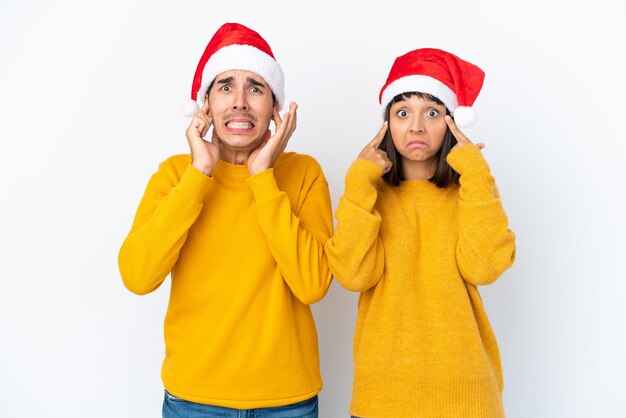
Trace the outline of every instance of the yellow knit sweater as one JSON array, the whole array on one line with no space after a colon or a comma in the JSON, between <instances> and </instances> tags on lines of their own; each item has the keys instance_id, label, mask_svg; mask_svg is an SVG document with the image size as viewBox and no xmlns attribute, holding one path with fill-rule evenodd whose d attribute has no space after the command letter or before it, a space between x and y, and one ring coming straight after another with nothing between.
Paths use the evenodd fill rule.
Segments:
<instances>
[{"instance_id":1,"label":"yellow knit sweater","mask_svg":"<svg viewBox=\"0 0 626 418\"><path fill-rule=\"evenodd\" d=\"M321 390L316 329L309 304L316 302L326 294L332 278L322 246L333 232L332 213L328 185L318 163L310 157L293 153L283 153L273 168L249 177L247 166L219 162L209 178L190 165L190 155L175 156L163 162L148 184L131 229L119 252L119 267L126 288L138 294L145 294L156 289L171 272L171 291L164 327L166 351L162 369L162 378L166 389L175 396L194 402L241 409L286 405L310 398Z\"/></svg>"},{"instance_id":2,"label":"yellow knit sweater","mask_svg":"<svg viewBox=\"0 0 626 418\"><path fill-rule=\"evenodd\" d=\"M476 286L494 282L513 263L515 256L515 237L508 227L508 222L487 164L477 146L467 145L449 154L448 162L460 175L460 185L441 189L428 181L403 181L399 187L388 186L381 178L382 169L374 163L360 159L352 164L346 176L345 191L336 210L337 226L335 234L325 246L331 269L337 280L347 289L361 292L354 341L354 382L350 413L359 417L376 418L414 418L419 417L482 418L503 417L502 394L503 382L500 358L496 340Z\"/></svg>"}]
</instances>

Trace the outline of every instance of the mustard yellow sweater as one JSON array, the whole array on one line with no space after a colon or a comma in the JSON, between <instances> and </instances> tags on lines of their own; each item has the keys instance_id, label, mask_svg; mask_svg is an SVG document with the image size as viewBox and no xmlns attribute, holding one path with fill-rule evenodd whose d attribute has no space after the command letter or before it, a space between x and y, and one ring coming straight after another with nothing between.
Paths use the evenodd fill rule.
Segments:
<instances>
[{"instance_id":1,"label":"mustard yellow sweater","mask_svg":"<svg viewBox=\"0 0 626 418\"><path fill-rule=\"evenodd\" d=\"M119 267L125 286L134 293L145 294L155 290L171 272L170 298L164 325L166 351L162 367L162 378L166 389L175 396L194 402L241 409L286 405L310 398L321 390L316 329L309 304L319 301L326 293L332 278L322 246L333 232L332 213L328 185L318 163L309 156L284 152L272 168L249 177L247 166L219 162L209 178L190 165L190 155L174 156L163 162L150 180L138 208L132 227L119 252Z\"/></svg>"},{"instance_id":2,"label":"mustard yellow sweater","mask_svg":"<svg viewBox=\"0 0 626 418\"><path fill-rule=\"evenodd\" d=\"M335 233L325 246L331 269L337 280L347 289L360 292L354 343L354 381L350 413L359 417L374 418L415 418L419 417L486 418L504 417L502 401L503 380L498 346L476 286L492 283L513 263L515 255L515 237L508 227L508 222L487 164L478 148L469 144L449 154L448 162L460 175L460 185L442 189L427 181L403 181L399 187L388 186L381 178L382 169L374 163L360 159L352 164L346 176L345 191L336 210L337 225Z\"/></svg>"}]
</instances>

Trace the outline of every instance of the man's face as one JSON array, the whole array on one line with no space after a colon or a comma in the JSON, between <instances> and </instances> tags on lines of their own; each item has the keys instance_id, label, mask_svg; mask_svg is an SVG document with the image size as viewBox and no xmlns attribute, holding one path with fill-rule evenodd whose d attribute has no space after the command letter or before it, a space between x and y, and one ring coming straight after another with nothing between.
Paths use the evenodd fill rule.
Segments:
<instances>
[{"instance_id":1,"label":"man's face","mask_svg":"<svg viewBox=\"0 0 626 418\"><path fill-rule=\"evenodd\" d=\"M233 152L249 153L258 147L266 137L272 117L274 109L271 89L262 77L252 72L241 70L231 70L220 74L216 77L209 93L209 111L213 121L214 132L221 141L221 146Z\"/></svg>"}]
</instances>

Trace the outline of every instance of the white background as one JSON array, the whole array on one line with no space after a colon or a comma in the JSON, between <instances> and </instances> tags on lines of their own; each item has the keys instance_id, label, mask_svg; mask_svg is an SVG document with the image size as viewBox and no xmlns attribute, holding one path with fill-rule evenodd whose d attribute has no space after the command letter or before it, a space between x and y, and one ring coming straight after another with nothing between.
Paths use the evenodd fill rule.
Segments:
<instances>
[{"instance_id":1,"label":"white background","mask_svg":"<svg viewBox=\"0 0 626 418\"><path fill-rule=\"evenodd\" d=\"M626 224L624 144L626 3L620 0L574 1L393 1L367 6L364 2L269 2L50 1L0 0L0 260L0 417L160 417L162 394L160 367L163 354L162 324L170 281L149 296L137 297L123 287L117 267L117 252L127 232L146 183L160 161L172 154L187 152L182 104L187 97L197 62L212 33L225 21L238 21L258 31L268 40L285 72L287 100L299 103L298 126L287 150L312 154L321 164L330 183L334 209L343 190L343 177L350 162L375 134L381 122L377 96L395 56L419 47L444 48L482 67L488 75L476 105L479 123L466 134L487 144L484 152L498 183L511 226L517 235L518 259L496 284L480 289L501 347L505 377L505 406L509 418L625 417L623 395L626 366L625 244ZM318 326L324 388L320 396L322 418L346 418L352 379L351 344L358 296L333 283L327 297L313 307Z\"/></svg>"}]
</instances>

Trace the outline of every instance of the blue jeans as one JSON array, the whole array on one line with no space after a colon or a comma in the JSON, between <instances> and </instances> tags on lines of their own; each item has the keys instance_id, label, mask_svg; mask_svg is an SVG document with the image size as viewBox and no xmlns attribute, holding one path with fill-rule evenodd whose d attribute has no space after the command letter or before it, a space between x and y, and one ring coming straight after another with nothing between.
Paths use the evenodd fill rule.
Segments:
<instances>
[{"instance_id":1,"label":"blue jeans","mask_svg":"<svg viewBox=\"0 0 626 418\"><path fill-rule=\"evenodd\" d=\"M162 418L318 418L318 397L315 396L307 400L286 406L240 410L230 408L194 403L178 398L165 391L162 413Z\"/></svg>"}]
</instances>

